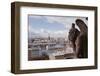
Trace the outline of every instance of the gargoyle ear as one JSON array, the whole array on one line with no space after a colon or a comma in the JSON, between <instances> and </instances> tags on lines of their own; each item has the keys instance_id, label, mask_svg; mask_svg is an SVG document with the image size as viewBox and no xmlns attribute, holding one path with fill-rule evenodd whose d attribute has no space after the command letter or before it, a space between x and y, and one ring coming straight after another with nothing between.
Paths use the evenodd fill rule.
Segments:
<instances>
[{"instance_id":1,"label":"gargoyle ear","mask_svg":"<svg viewBox=\"0 0 100 76\"><path fill-rule=\"evenodd\" d=\"M76 19L76 21L75 21L81 32L87 32L88 29L87 26L84 21L80 19Z\"/></svg>"}]
</instances>

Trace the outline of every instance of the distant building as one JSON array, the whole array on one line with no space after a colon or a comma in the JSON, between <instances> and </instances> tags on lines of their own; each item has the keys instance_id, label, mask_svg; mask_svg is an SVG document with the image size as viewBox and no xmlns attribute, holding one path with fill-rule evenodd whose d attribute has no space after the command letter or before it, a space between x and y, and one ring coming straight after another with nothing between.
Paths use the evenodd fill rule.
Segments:
<instances>
[{"instance_id":1,"label":"distant building","mask_svg":"<svg viewBox=\"0 0 100 76\"><path fill-rule=\"evenodd\" d=\"M28 53L28 59L31 60L41 60L44 59L42 60L53 59L64 59L65 58L66 50L68 43L64 38L60 38L54 39L55 38L50 38L50 36L47 38L36 38L29 40L28 47L28 51L29 55ZM45 58L46 57L48 58Z\"/></svg>"}]
</instances>

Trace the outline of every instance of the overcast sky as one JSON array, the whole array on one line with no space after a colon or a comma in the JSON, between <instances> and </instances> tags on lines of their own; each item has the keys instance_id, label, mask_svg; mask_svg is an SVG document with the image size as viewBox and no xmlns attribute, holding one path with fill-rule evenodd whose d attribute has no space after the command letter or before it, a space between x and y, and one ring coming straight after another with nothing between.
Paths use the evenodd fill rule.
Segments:
<instances>
[{"instance_id":1,"label":"overcast sky","mask_svg":"<svg viewBox=\"0 0 100 76\"><path fill-rule=\"evenodd\" d=\"M28 21L29 31L28 31L29 33L29 37L37 37L35 36L39 37L37 36L48 37L48 36L55 37L66 37L67 38L70 27L71 29L71 24L76 22L74 21L77 19L82 19L88 26L87 22L86 17L78 17L64 16L49 16L35 15L30 15L28 17ZM76 28L78 28L77 25Z\"/></svg>"}]
</instances>

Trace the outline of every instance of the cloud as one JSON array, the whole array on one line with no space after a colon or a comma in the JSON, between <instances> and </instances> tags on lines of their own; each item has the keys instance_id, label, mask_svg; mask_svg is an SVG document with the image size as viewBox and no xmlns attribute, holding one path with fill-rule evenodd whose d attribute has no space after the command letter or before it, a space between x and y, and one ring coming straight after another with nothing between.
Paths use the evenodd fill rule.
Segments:
<instances>
[{"instance_id":1,"label":"cloud","mask_svg":"<svg viewBox=\"0 0 100 76\"><path fill-rule=\"evenodd\" d=\"M66 29L72 28L71 27L72 23L75 23L75 20L78 19L82 19L88 26L87 22L86 17L73 17L67 16L61 17L63 16L57 17L49 16L45 16L45 17L49 23L55 23L56 22L64 25Z\"/></svg>"},{"instance_id":2,"label":"cloud","mask_svg":"<svg viewBox=\"0 0 100 76\"><path fill-rule=\"evenodd\" d=\"M46 16L45 17L49 23L55 23L56 22L61 24L64 25L64 26L67 30L71 28L71 24L76 21L73 19L75 18L65 17L54 17L50 16L52 17L48 16L50 17Z\"/></svg>"},{"instance_id":3,"label":"cloud","mask_svg":"<svg viewBox=\"0 0 100 76\"><path fill-rule=\"evenodd\" d=\"M53 22L57 22L64 25L68 24L67 19L66 21L67 17L55 17L49 16L45 16L45 18L46 18L48 22L53 23Z\"/></svg>"},{"instance_id":4,"label":"cloud","mask_svg":"<svg viewBox=\"0 0 100 76\"><path fill-rule=\"evenodd\" d=\"M40 19L43 17L39 15L29 15L29 18L33 19L31 18Z\"/></svg>"}]
</instances>

